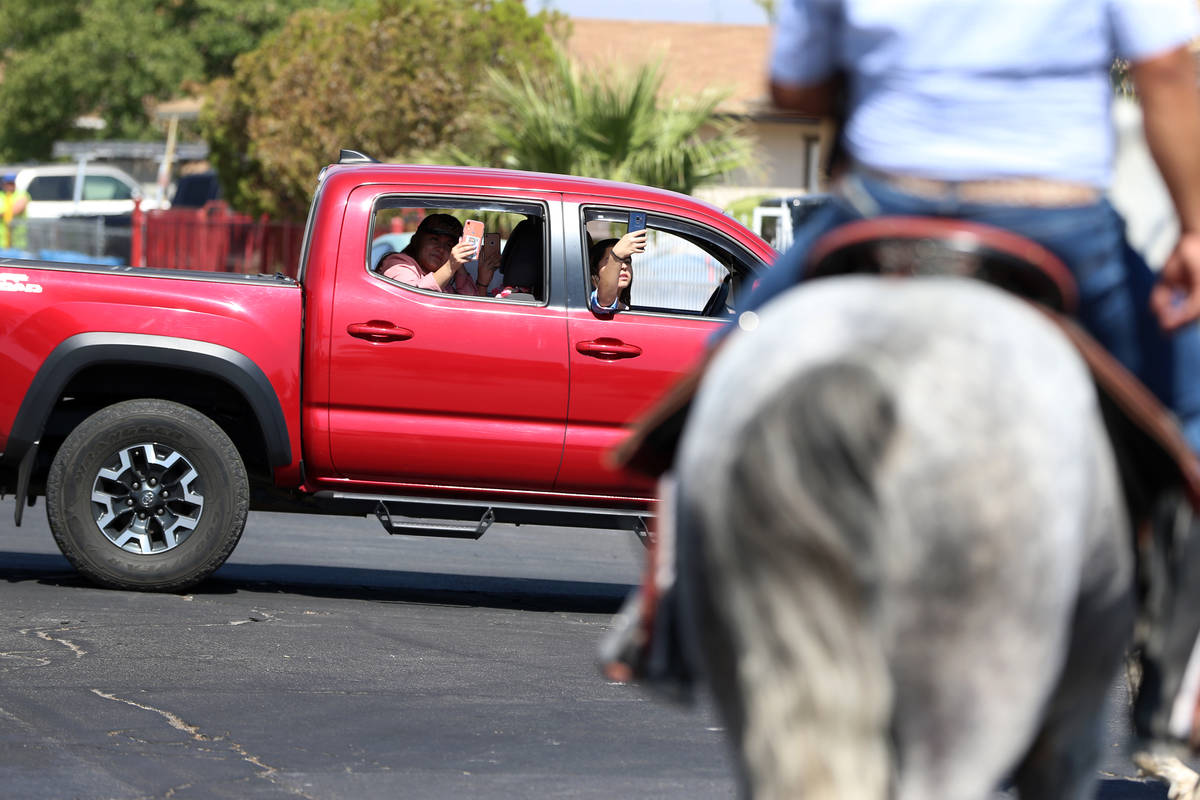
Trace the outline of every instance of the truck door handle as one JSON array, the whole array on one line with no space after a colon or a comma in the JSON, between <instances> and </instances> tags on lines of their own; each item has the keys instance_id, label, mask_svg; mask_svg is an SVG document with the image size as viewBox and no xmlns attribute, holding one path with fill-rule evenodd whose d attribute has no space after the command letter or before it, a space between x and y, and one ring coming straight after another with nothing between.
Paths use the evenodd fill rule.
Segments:
<instances>
[{"instance_id":1,"label":"truck door handle","mask_svg":"<svg viewBox=\"0 0 1200 800\"><path fill-rule=\"evenodd\" d=\"M372 320L368 322L352 323L347 326L347 332L352 336L374 342L401 341L411 339L414 335L411 330L397 326L390 322L379 320Z\"/></svg>"},{"instance_id":2,"label":"truck door handle","mask_svg":"<svg viewBox=\"0 0 1200 800\"><path fill-rule=\"evenodd\" d=\"M627 344L618 339L603 337L593 340L576 342L576 350L581 354L606 360L612 360L637 357L642 353L642 349L635 345Z\"/></svg>"}]
</instances>

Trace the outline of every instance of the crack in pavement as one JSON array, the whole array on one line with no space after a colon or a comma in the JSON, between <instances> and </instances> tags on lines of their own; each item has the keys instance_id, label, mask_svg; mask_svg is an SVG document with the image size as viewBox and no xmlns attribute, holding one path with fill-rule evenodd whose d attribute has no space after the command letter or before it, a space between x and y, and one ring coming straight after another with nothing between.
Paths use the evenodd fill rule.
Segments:
<instances>
[{"instance_id":1,"label":"crack in pavement","mask_svg":"<svg viewBox=\"0 0 1200 800\"><path fill-rule=\"evenodd\" d=\"M190 725L173 713L131 700L119 697L93 688L91 692L105 699L126 704L140 709L158 714L167 720L168 724L172 727L187 734L196 741L204 742L211 741L209 737L199 731L198 727Z\"/></svg>"},{"instance_id":2,"label":"crack in pavement","mask_svg":"<svg viewBox=\"0 0 1200 800\"><path fill-rule=\"evenodd\" d=\"M45 641L59 644L64 646L71 650L75 654L76 658L81 658L88 653L79 646L68 640L51 636L45 629L21 629L19 634L24 635L33 634Z\"/></svg>"},{"instance_id":3,"label":"crack in pavement","mask_svg":"<svg viewBox=\"0 0 1200 800\"><path fill-rule=\"evenodd\" d=\"M250 615L243 619L231 620L227 622L215 623L205 623L194 626L196 627L213 627L236 626L253 623L268 622L274 622L279 621L277 616L271 613L254 609Z\"/></svg>"},{"instance_id":4,"label":"crack in pavement","mask_svg":"<svg viewBox=\"0 0 1200 800\"><path fill-rule=\"evenodd\" d=\"M251 614L245 619L229 621L228 625L239 625L251 623L266 622L270 622L277 621L276 616L268 612L262 611L258 609L253 609Z\"/></svg>"},{"instance_id":5,"label":"crack in pavement","mask_svg":"<svg viewBox=\"0 0 1200 800\"><path fill-rule=\"evenodd\" d=\"M32 655L30 651L6 651L0 653L0 660L12 660L18 662L17 667L27 666L40 667L48 666L52 661L50 658ZM0 667L0 671L7 671L7 667ZM24 664L19 662L31 662Z\"/></svg>"},{"instance_id":6,"label":"crack in pavement","mask_svg":"<svg viewBox=\"0 0 1200 800\"><path fill-rule=\"evenodd\" d=\"M258 775L285 790L307 800L317 800L301 790L277 781L278 769L266 764L258 757L252 754L244 747L238 743L221 737L211 737L201 732L198 726L191 725L174 713L93 688L91 692L104 699L125 704L139 709L157 714L164 718L171 727L184 733L196 742L221 742L245 761L261 770Z\"/></svg>"}]
</instances>

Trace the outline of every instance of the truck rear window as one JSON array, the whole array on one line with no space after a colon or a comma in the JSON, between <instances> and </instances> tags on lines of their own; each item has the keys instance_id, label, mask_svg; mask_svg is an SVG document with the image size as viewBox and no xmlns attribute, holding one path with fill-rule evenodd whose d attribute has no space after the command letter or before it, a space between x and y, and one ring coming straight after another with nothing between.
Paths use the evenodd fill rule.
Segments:
<instances>
[{"instance_id":1,"label":"truck rear window","mask_svg":"<svg viewBox=\"0 0 1200 800\"><path fill-rule=\"evenodd\" d=\"M37 176L32 179L27 189L32 201L69 201L73 199L73 187L74 177L69 175L62 176Z\"/></svg>"}]
</instances>

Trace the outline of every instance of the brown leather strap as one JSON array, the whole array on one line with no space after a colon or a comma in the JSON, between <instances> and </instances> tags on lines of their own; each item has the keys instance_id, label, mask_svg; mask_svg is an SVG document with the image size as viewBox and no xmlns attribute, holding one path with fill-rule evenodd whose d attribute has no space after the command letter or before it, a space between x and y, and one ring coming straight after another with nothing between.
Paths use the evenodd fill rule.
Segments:
<instances>
[{"instance_id":1,"label":"brown leather strap","mask_svg":"<svg viewBox=\"0 0 1200 800\"><path fill-rule=\"evenodd\" d=\"M1147 388L1072 319L1036 306L1052 321L1056 324L1077 348L1087 364L1100 390L1141 430L1157 444L1171 460L1177 469L1181 487L1193 508L1200 512L1200 462L1183 435L1173 416Z\"/></svg>"}]
</instances>

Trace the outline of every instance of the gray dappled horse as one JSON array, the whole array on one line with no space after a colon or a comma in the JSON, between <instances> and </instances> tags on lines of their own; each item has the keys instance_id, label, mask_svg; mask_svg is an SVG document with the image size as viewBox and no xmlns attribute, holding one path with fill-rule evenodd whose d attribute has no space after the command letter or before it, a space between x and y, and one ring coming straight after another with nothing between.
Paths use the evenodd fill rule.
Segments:
<instances>
[{"instance_id":1,"label":"gray dappled horse","mask_svg":"<svg viewBox=\"0 0 1200 800\"><path fill-rule=\"evenodd\" d=\"M1023 799L1071 800L1093 796L1105 699L1132 633L1134 558L1118 472L1088 369L1061 331L1027 303L983 283L949 276L896 281L847 275L794 287L761 309L754 328L733 333L710 363L691 408L677 458L678 588L722 716L734 741L746 788L755 798L981 800L1011 779Z\"/></svg>"}]
</instances>

